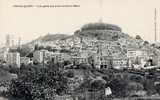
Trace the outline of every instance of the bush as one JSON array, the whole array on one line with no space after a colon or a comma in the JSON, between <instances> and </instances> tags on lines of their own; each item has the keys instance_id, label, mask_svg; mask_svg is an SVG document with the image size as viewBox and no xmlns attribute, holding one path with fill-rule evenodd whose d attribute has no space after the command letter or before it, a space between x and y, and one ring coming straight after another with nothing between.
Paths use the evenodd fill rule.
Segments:
<instances>
[{"instance_id":1,"label":"bush","mask_svg":"<svg viewBox=\"0 0 160 100\"><path fill-rule=\"evenodd\" d=\"M111 81L109 85L112 91L113 95L115 95L117 97L124 97L128 96L127 93L128 95L127 91L128 93L126 86L127 86L127 82L124 81L126 80L123 80L115 79Z\"/></svg>"},{"instance_id":2,"label":"bush","mask_svg":"<svg viewBox=\"0 0 160 100\"><path fill-rule=\"evenodd\" d=\"M72 78L74 77L74 72L72 71L68 71L67 73L67 77Z\"/></svg>"},{"instance_id":3,"label":"bush","mask_svg":"<svg viewBox=\"0 0 160 100\"><path fill-rule=\"evenodd\" d=\"M80 69L84 69L85 70L93 68L91 67L93 66L83 63L77 66L79 70Z\"/></svg>"}]
</instances>

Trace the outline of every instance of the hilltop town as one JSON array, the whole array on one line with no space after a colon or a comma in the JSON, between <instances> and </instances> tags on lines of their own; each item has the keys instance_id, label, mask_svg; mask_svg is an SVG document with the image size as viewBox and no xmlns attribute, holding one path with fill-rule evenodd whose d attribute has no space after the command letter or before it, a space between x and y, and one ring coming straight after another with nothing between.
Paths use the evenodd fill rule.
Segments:
<instances>
[{"instance_id":1,"label":"hilltop town","mask_svg":"<svg viewBox=\"0 0 160 100\"><path fill-rule=\"evenodd\" d=\"M91 61L92 59L92 64L97 68L104 68L102 67L109 68L115 68L119 69L128 68L149 69L153 67L159 67L159 49L153 44L149 44L149 42L143 40L138 34L135 38L131 37L127 34L123 33L121 28L115 25L108 24L102 23L93 23L85 25L80 29L76 31L75 31L74 35L57 34L53 35L51 34L47 34L46 36L38 38L37 40L33 41L27 45L33 48L36 46L36 47L40 50L33 53L33 62L41 57L35 57L36 53L39 54L37 53L44 52L40 54L43 55L43 53L48 54L48 58L49 58L53 55L61 55L65 57L59 57L64 59L58 59L54 58L54 59L57 63L57 61L63 62L62 61L68 60L72 62L76 62L76 64L85 63L89 64L89 57ZM38 60L38 62L42 63L43 59L41 55L42 60ZM51 51L55 51L54 53Z\"/></svg>"},{"instance_id":2,"label":"hilltop town","mask_svg":"<svg viewBox=\"0 0 160 100\"><path fill-rule=\"evenodd\" d=\"M157 44L152 44L144 40L138 35L136 37L132 37L125 33L123 31L120 27L116 25L101 22L97 23L90 23L83 26L79 29L75 31L73 35L59 34L48 34L42 37L40 37L28 43L21 45L19 41L19 45L12 45L12 41L11 36L8 35L6 38L6 46L0 49L0 65L1 69L7 73L7 77L10 76L10 77L7 81L2 79L0 87L3 87L0 94L4 94L4 90L8 97L18 98L18 100L38 100L42 99L43 100L106 100L107 98L136 97L153 97L158 98L160 94L159 87L160 89L160 81L159 83L160 75L159 73L160 69L160 46Z\"/></svg>"}]
</instances>

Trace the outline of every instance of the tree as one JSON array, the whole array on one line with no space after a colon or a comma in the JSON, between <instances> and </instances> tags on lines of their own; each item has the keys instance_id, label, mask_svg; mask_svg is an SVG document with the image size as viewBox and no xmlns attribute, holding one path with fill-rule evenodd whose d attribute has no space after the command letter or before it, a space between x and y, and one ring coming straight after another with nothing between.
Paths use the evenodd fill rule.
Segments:
<instances>
[{"instance_id":1,"label":"tree","mask_svg":"<svg viewBox=\"0 0 160 100\"><path fill-rule=\"evenodd\" d=\"M75 35L79 35L80 31L81 30L76 30L74 33Z\"/></svg>"},{"instance_id":2,"label":"tree","mask_svg":"<svg viewBox=\"0 0 160 100\"><path fill-rule=\"evenodd\" d=\"M148 95L151 95L156 93L156 90L154 84L153 79L146 79L143 85L144 85L144 90L146 90Z\"/></svg>"},{"instance_id":3,"label":"tree","mask_svg":"<svg viewBox=\"0 0 160 100\"><path fill-rule=\"evenodd\" d=\"M87 70L92 68L92 66L88 64L84 63L82 63L76 67L78 67L78 69L82 69Z\"/></svg>"},{"instance_id":4,"label":"tree","mask_svg":"<svg viewBox=\"0 0 160 100\"><path fill-rule=\"evenodd\" d=\"M154 43L150 45L153 47L156 47L156 44Z\"/></svg>"},{"instance_id":5,"label":"tree","mask_svg":"<svg viewBox=\"0 0 160 100\"><path fill-rule=\"evenodd\" d=\"M110 80L109 75L107 76L108 75L102 77L102 79L103 79L107 82L111 81Z\"/></svg>"},{"instance_id":6,"label":"tree","mask_svg":"<svg viewBox=\"0 0 160 100\"><path fill-rule=\"evenodd\" d=\"M18 49L18 53L19 52L21 56L28 56L26 55L32 51L32 49L30 47L26 46L22 46L22 47Z\"/></svg>"},{"instance_id":7,"label":"tree","mask_svg":"<svg viewBox=\"0 0 160 100\"><path fill-rule=\"evenodd\" d=\"M105 88L106 81L102 79L103 80L95 80L91 81L90 86L91 90L100 90Z\"/></svg>"},{"instance_id":8,"label":"tree","mask_svg":"<svg viewBox=\"0 0 160 100\"><path fill-rule=\"evenodd\" d=\"M67 77L72 78L74 77L74 72L70 70L66 73L67 75Z\"/></svg>"},{"instance_id":9,"label":"tree","mask_svg":"<svg viewBox=\"0 0 160 100\"><path fill-rule=\"evenodd\" d=\"M51 64L49 65L44 67L39 65L31 66L24 66L24 67L20 69L20 71L18 75L18 79L12 81L10 88L10 94L14 97L20 98L22 100L48 100L47 97L53 98L53 95L58 94L56 95L60 95L66 93L68 87L67 82L67 78L64 77L63 72L61 68L59 68L59 66L55 64Z\"/></svg>"},{"instance_id":10,"label":"tree","mask_svg":"<svg viewBox=\"0 0 160 100\"><path fill-rule=\"evenodd\" d=\"M93 56L90 56L88 59L89 64L93 67L91 68L95 68L94 65L94 60Z\"/></svg>"},{"instance_id":11,"label":"tree","mask_svg":"<svg viewBox=\"0 0 160 100\"><path fill-rule=\"evenodd\" d=\"M130 78L130 80L135 82L142 83L144 82L144 77L143 77L139 75L131 75Z\"/></svg>"},{"instance_id":12,"label":"tree","mask_svg":"<svg viewBox=\"0 0 160 100\"><path fill-rule=\"evenodd\" d=\"M48 51L52 51L52 47L51 46L47 46L46 48Z\"/></svg>"},{"instance_id":13,"label":"tree","mask_svg":"<svg viewBox=\"0 0 160 100\"><path fill-rule=\"evenodd\" d=\"M67 60L63 62L64 64L64 66L71 64L71 61Z\"/></svg>"},{"instance_id":14,"label":"tree","mask_svg":"<svg viewBox=\"0 0 160 100\"><path fill-rule=\"evenodd\" d=\"M148 41L144 41L143 45L145 46L149 44L149 42Z\"/></svg>"},{"instance_id":15,"label":"tree","mask_svg":"<svg viewBox=\"0 0 160 100\"><path fill-rule=\"evenodd\" d=\"M113 41L117 41L119 37L120 36L116 35L112 37Z\"/></svg>"},{"instance_id":16,"label":"tree","mask_svg":"<svg viewBox=\"0 0 160 100\"><path fill-rule=\"evenodd\" d=\"M39 45L37 43L34 47L35 50L39 50Z\"/></svg>"},{"instance_id":17,"label":"tree","mask_svg":"<svg viewBox=\"0 0 160 100\"><path fill-rule=\"evenodd\" d=\"M45 49L45 47L43 46L39 46L39 50Z\"/></svg>"},{"instance_id":18,"label":"tree","mask_svg":"<svg viewBox=\"0 0 160 100\"><path fill-rule=\"evenodd\" d=\"M66 49L61 49L60 52L63 53L71 53L71 51Z\"/></svg>"},{"instance_id":19,"label":"tree","mask_svg":"<svg viewBox=\"0 0 160 100\"><path fill-rule=\"evenodd\" d=\"M127 84L128 83L124 80L117 79L113 79L109 84L110 89L111 88L113 95L115 95L117 97L126 97L128 93L127 92L129 91L125 90L128 88L126 88Z\"/></svg>"},{"instance_id":20,"label":"tree","mask_svg":"<svg viewBox=\"0 0 160 100\"><path fill-rule=\"evenodd\" d=\"M155 87L156 90L159 95L160 95L160 84L156 84Z\"/></svg>"},{"instance_id":21,"label":"tree","mask_svg":"<svg viewBox=\"0 0 160 100\"><path fill-rule=\"evenodd\" d=\"M144 89L143 84L136 82L129 82L127 86L127 88L128 92L135 91L139 91Z\"/></svg>"},{"instance_id":22,"label":"tree","mask_svg":"<svg viewBox=\"0 0 160 100\"><path fill-rule=\"evenodd\" d=\"M141 35L136 35L135 39L136 38L137 40L141 40L143 39L139 36Z\"/></svg>"}]
</instances>

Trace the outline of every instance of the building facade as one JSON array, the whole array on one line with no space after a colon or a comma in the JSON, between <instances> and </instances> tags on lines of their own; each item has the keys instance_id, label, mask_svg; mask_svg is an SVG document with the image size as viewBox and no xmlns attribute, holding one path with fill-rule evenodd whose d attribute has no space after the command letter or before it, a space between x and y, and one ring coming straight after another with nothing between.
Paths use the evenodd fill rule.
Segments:
<instances>
[{"instance_id":1,"label":"building facade","mask_svg":"<svg viewBox=\"0 0 160 100\"><path fill-rule=\"evenodd\" d=\"M30 58L28 57L20 57L20 62L21 64L25 64L26 65L30 63Z\"/></svg>"},{"instance_id":2,"label":"building facade","mask_svg":"<svg viewBox=\"0 0 160 100\"><path fill-rule=\"evenodd\" d=\"M35 51L33 54L33 59L34 63L35 61L39 63L42 63L44 59L44 54L45 50L44 52L41 50L37 50L39 51Z\"/></svg>"},{"instance_id":3,"label":"building facade","mask_svg":"<svg viewBox=\"0 0 160 100\"><path fill-rule=\"evenodd\" d=\"M105 68L110 68L112 65L112 57L111 56L107 56L101 55L103 56L95 55L94 58L94 66L97 68L103 69L103 68L107 69Z\"/></svg>"},{"instance_id":4,"label":"building facade","mask_svg":"<svg viewBox=\"0 0 160 100\"><path fill-rule=\"evenodd\" d=\"M11 52L7 54L7 58L6 61L8 65L13 65L17 67L20 67L20 53L16 52Z\"/></svg>"},{"instance_id":5,"label":"building facade","mask_svg":"<svg viewBox=\"0 0 160 100\"><path fill-rule=\"evenodd\" d=\"M134 49L129 49L131 50L127 50L127 57L130 59L131 63L137 64L141 64L141 61L143 61L147 59L148 59L148 52L146 50Z\"/></svg>"},{"instance_id":6,"label":"building facade","mask_svg":"<svg viewBox=\"0 0 160 100\"><path fill-rule=\"evenodd\" d=\"M71 56L67 53L64 53L56 52L52 54L51 57L51 61L55 63L59 63L57 62L61 63L65 61L70 61L71 60Z\"/></svg>"},{"instance_id":7,"label":"building facade","mask_svg":"<svg viewBox=\"0 0 160 100\"><path fill-rule=\"evenodd\" d=\"M126 57L113 57L112 62L112 67L115 69L121 69L128 68L128 63L129 59Z\"/></svg>"},{"instance_id":8,"label":"building facade","mask_svg":"<svg viewBox=\"0 0 160 100\"><path fill-rule=\"evenodd\" d=\"M0 51L0 60L2 61L6 61L8 52L9 52L9 48L2 48Z\"/></svg>"}]
</instances>

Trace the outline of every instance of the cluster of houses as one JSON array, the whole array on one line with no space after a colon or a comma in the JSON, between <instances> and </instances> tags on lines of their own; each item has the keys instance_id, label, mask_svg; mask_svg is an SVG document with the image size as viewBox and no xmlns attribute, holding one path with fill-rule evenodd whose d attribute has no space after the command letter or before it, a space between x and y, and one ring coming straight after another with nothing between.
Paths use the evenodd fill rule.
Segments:
<instances>
[{"instance_id":1,"label":"cluster of houses","mask_svg":"<svg viewBox=\"0 0 160 100\"><path fill-rule=\"evenodd\" d=\"M90 64L97 68L105 68L103 69L111 68L120 69L127 68L144 69L158 67L160 66L160 56L156 56L151 53L150 53L149 49L148 51L144 49L128 49L127 52L124 52L120 45L115 45L115 44L111 42L99 41L93 42L91 39L90 47L86 48L82 47L85 46L87 46L86 45L82 43L81 46L78 47L76 46L71 49L71 52L64 52L56 51L56 52L45 50L35 50L33 53L33 58L25 57L20 57L20 53L16 52L10 52L6 50L5 51L0 53L0 55L1 63L5 61L6 64L11 65L15 65L19 68L21 64L27 64L35 62L40 63L46 63L49 61L56 63L60 62L61 63L65 61L69 61L73 64ZM94 48L90 48L92 47L92 44ZM89 41L88 39L87 42Z\"/></svg>"},{"instance_id":2,"label":"cluster of houses","mask_svg":"<svg viewBox=\"0 0 160 100\"><path fill-rule=\"evenodd\" d=\"M40 63L46 63L49 61L51 61L55 63L60 62L69 61L73 64L83 64L81 63L90 64L97 68L106 68L104 69L110 68L121 69L125 68L146 69L155 68L160 66L160 57L159 55L155 55L150 49L141 48L137 48L133 46L133 48L127 47L125 46L131 46L128 43L134 44L133 43L128 41L125 37L119 38L120 34L121 35L125 36L120 27L113 25L102 23L96 23L94 24L84 25L79 32L81 33L77 33L72 36L68 37L67 38L53 41L48 41L44 42L40 41L34 41L36 42L32 44L34 45L45 46L45 47L49 46L53 49L56 49L56 51L49 51L45 49L39 50L33 50L33 58L25 57L21 57L19 53L17 52L9 52L8 48L1 49L0 52L0 61L9 65L15 65L19 67L20 67L21 64L27 64L35 62ZM97 35L101 33L101 38L103 34L104 36L102 37L106 37L111 39L99 39L99 35ZM62 49L70 51L71 52L61 52ZM87 36L88 34L92 34L92 36ZM79 34L84 34L82 35ZM130 41L132 40L131 38Z\"/></svg>"},{"instance_id":3,"label":"cluster of houses","mask_svg":"<svg viewBox=\"0 0 160 100\"><path fill-rule=\"evenodd\" d=\"M5 47L7 48L2 48L0 51L0 64L3 65L7 65L5 64L10 65L15 65L16 67L20 67L20 53L16 52L11 52L10 53L9 48Z\"/></svg>"}]
</instances>

